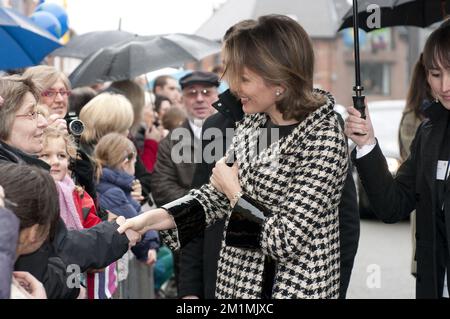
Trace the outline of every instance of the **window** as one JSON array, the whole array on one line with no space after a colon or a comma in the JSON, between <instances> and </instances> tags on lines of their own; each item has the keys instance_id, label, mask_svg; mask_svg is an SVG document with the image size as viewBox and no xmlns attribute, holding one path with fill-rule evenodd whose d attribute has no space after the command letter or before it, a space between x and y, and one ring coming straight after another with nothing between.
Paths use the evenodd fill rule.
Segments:
<instances>
[{"instance_id":1,"label":"window","mask_svg":"<svg viewBox=\"0 0 450 319\"><path fill-rule=\"evenodd\" d=\"M369 63L361 63L361 76L362 86L364 87L364 91L366 95L383 95L385 96L390 95L390 88L391 84L390 77L390 65L385 63Z\"/></svg>"}]
</instances>

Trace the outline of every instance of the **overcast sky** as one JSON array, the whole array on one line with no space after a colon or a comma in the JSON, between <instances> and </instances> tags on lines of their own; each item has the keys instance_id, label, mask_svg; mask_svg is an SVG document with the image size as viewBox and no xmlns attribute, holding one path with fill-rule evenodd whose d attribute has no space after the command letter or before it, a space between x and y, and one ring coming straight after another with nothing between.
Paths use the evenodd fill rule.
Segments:
<instances>
[{"instance_id":1,"label":"overcast sky","mask_svg":"<svg viewBox=\"0 0 450 319\"><path fill-rule=\"evenodd\" d=\"M224 0L66 0L70 26L79 34L91 31L118 29L120 17L122 20L122 30L144 35L176 32L193 33L213 14L213 8L226 1ZM47 0L47 2L51 2L63 4L65 0Z\"/></svg>"}]
</instances>

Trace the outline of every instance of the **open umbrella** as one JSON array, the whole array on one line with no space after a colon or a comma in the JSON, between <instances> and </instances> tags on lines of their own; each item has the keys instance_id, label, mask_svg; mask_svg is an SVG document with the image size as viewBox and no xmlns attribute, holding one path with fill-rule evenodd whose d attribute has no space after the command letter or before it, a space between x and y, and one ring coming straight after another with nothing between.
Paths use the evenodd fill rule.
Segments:
<instances>
[{"instance_id":1,"label":"open umbrella","mask_svg":"<svg viewBox=\"0 0 450 319\"><path fill-rule=\"evenodd\" d=\"M364 89L361 85L360 72L359 37L359 27L368 32L381 28L395 26L412 26L425 27L444 19L450 11L450 0L357 0L353 0L353 7L343 18L343 22L338 30L353 26L354 34L355 66L355 85L353 89L356 93L353 97L354 107L361 112L361 118L365 118L364 109L364 97L362 93ZM374 17L377 13L377 9L380 10L378 19Z\"/></svg>"},{"instance_id":2,"label":"open umbrella","mask_svg":"<svg viewBox=\"0 0 450 319\"><path fill-rule=\"evenodd\" d=\"M38 26L29 18L11 9L5 8L0 8L0 70L4 70L27 67L40 63L47 54L61 46L57 39L49 33Z\"/></svg>"},{"instance_id":3,"label":"open umbrella","mask_svg":"<svg viewBox=\"0 0 450 319\"><path fill-rule=\"evenodd\" d=\"M69 77L73 87L77 87L97 83L109 81L115 81L134 78L142 74L165 67L177 67L181 66L188 61L198 61L205 57L219 52L221 47L219 43L194 35L182 34L179 33L155 36L138 36L125 43L102 49L94 53L84 60L72 73Z\"/></svg>"},{"instance_id":4,"label":"open umbrella","mask_svg":"<svg viewBox=\"0 0 450 319\"><path fill-rule=\"evenodd\" d=\"M103 48L111 46L125 41L131 39L137 35L125 31L117 30L111 30L109 31L95 31L75 36L63 47L52 52L52 55L56 56L83 59L87 57L91 54Z\"/></svg>"}]
</instances>

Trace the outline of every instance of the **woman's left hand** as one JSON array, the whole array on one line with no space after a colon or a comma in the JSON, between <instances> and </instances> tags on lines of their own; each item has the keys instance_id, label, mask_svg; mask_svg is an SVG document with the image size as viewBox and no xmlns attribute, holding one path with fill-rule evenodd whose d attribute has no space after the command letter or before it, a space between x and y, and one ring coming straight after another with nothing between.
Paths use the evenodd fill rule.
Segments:
<instances>
[{"instance_id":1,"label":"woman's left hand","mask_svg":"<svg viewBox=\"0 0 450 319\"><path fill-rule=\"evenodd\" d=\"M239 181L238 172L238 166L236 161L231 168L226 163L226 159L225 157L218 161L212 171L212 175L210 179L210 183L220 192L224 194L230 200L234 197L236 193L242 191Z\"/></svg>"}]
</instances>

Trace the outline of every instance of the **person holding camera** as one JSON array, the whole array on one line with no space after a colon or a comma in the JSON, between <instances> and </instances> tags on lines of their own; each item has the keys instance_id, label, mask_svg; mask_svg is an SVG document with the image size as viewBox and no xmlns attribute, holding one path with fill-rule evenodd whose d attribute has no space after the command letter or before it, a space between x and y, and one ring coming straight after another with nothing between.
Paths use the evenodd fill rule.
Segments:
<instances>
[{"instance_id":1,"label":"person holding camera","mask_svg":"<svg viewBox=\"0 0 450 319\"><path fill-rule=\"evenodd\" d=\"M77 158L72 161L71 166L74 180L88 192L96 200L96 193L94 179L94 166L85 152L78 147L80 137L84 130L84 126L83 122L79 120L75 112L68 112L69 102L69 97L71 94L71 85L66 75L52 66L40 65L28 68L24 73L24 77L30 77L40 94L39 99L39 104L47 107L48 115L47 120L48 126L57 128L67 132L73 136L77 145Z\"/></svg>"},{"instance_id":2,"label":"person holding camera","mask_svg":"<svg viewBox=\"0 0 450 319\"><path fill-rule=\"evenodd\" d=\"M66 129L66 122L63 120L68 112L68 103L71 92L71 88L70 83L66 75L52 66L42 65L31 67L24 72L24 77L30 77L35 84L40 93L39 103L47 107L49 115L48 121L50 126L54 126L62 129Z\"/></svg>"}]
</instances>

